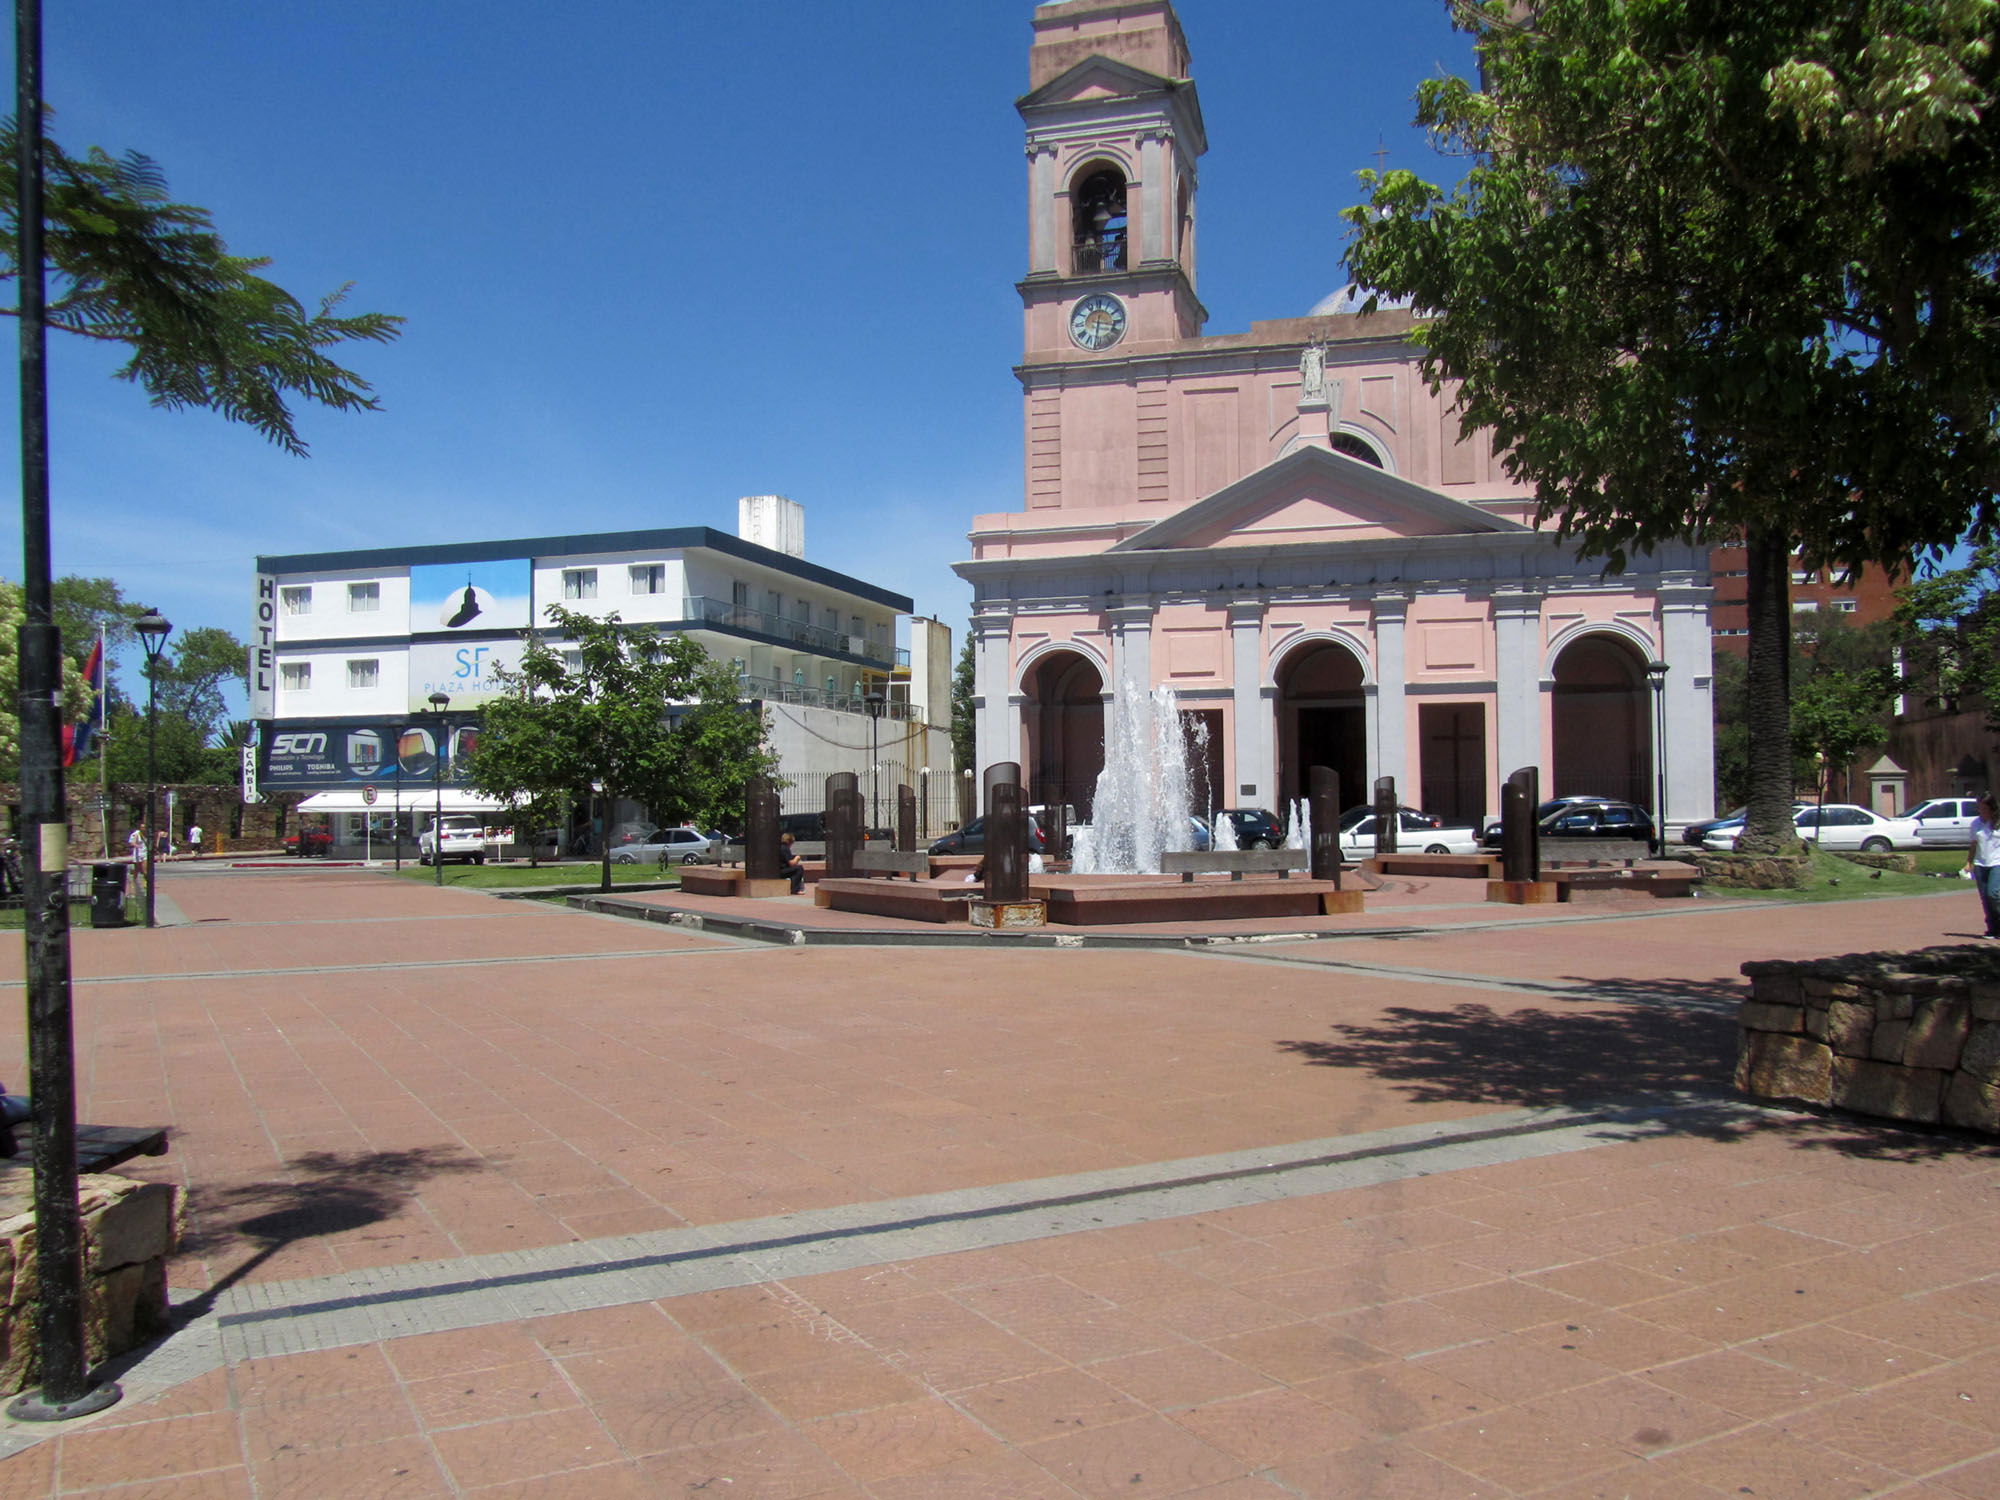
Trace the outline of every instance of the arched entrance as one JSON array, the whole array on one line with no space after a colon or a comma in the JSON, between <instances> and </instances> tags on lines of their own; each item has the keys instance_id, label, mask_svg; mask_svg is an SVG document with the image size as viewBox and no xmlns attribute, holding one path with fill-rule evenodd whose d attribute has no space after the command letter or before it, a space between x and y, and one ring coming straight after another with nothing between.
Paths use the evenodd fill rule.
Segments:
<instances>
[{"instance_id":1,"label":"arched entrance","mask_svg":"<svg viewBox=\"0 0 2000 1500\"><path fill-rule=\"evenodd\" d=\"M1087 820L1104 758L1103 680L1095 664L1076 652L1058 651L1045 656L1030 669L1022 684L1028 701L1023 713L1031 757L1027 778L1031 804L1074 806L1078 818Z\"/></svg>"},{"instance_id":2,"label":"arched entrance","mask_svg":"<svg viewBox=\"0 0 2000 1500\"><path fill-rule=\"evenodd\" d=\"M1546 796L1591 795L1626 800L1651 810L1653 804L1650 706L1644 659L1630 644L1609 635L1587 635L1564 647L1554 665L1551 781L1543 788Z\"/></svg>"},{"instance_id":3,"label":"arched entrance","mask_svg":"<svg viewBox=\"0 0 2000 1500\"><path fill-rule=\"evenodd\" d=\"M1337 643L1315 642L1299 647L1282 661L1278 670L1279 794L1286 805L1306 795L1308 769L1315 764L1328 766L1340 776L1342 803L1348 806L1367 800L1367 741L1363 667L1353 653Z\"/></svg>"}]
</instances>

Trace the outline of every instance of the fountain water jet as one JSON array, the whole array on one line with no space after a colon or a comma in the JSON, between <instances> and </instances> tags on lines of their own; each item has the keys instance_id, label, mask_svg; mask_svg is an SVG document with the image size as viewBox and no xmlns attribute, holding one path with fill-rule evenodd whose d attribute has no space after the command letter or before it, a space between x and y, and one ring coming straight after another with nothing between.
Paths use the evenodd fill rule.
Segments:
<instances>
[{"instance_id":1,"label":"fountain water jet","mask_svg":"<svg viewBox=\"0 0 2000 1500\"><path fill-rule=\"evenodd\" d=\"M1159 873L1161 853L1192 849L1192 778L1189 749L1175 693L1166 685L1146 692L1122 666L1105 728L1104 767L1097 780L1090 827L1077 830L1071 868L1076 874Z\"/></svg>"}]
</instances>

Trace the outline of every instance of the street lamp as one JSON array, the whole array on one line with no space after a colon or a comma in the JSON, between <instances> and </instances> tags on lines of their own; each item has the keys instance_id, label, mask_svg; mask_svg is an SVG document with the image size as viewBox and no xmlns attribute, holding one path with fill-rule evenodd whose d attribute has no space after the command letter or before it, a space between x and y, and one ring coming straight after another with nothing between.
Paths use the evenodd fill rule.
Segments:
<instances>
[{"instance_id":1,"label":"street lamp","mask_svg":"<svg viewBox=\"0 0 2000 1500\"><path fill-rule=\"evenodd\" d=\"M156 926L155 877L157 841L156 819L157 781L156 759L157 739L156 692L159 661L172 626L157 610L149 610L132 627L140 639L146 655L148 686L148 720L145 883L145 924L148 929Z\"/></svg>"},{"instance_id":2,"label":"street lamp","mask_svg":"<svg viewBox=\"0 0 2000 1500\"><path fill-rule=\"evenodd\" d=\"M1656 749L1655 756L1656 786L1655 817L1655 856L1664 858L1667 844L1665 759L1666 753L1666 723L1664 713L1664 684L1670 665L1664 661L1655 659L1647 662L1645 670L1654 692Z\"/></svg>"},{"instance_id":3,"label":"street lamp","mask_svg":"<svg viewBox=\"0 0 2000 1500\"><path fill-rule=\"evenodd\" d=\"M869 692L863 700L870 720L870 801L869 828L874 829L879 815L878 758L878 744L879 722L884 709L884 699L879 690ZM864 829L864 840L868 833Z\"/></svg>"},{"instance_id":4,"label":"street lamp","mask_svg":"<svg viewBox=\"0 0 2000 1500\"><path fill-rule=\"evenodd\" d=\"M440 691L430 695L428 701L434 713L439 716L439 733L434 749L434 815L432 860L435 884L440 887L443 883L442 864L442 783L446 750L450 731L449 723L443 717L449 705L449 696Z\"/></svg>"}]
</instances>

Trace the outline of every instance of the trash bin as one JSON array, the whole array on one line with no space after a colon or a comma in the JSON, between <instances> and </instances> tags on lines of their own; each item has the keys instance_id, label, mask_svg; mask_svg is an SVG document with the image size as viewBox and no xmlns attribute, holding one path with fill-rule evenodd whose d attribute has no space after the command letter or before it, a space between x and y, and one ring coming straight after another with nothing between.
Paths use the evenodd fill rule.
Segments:
<instances>
[{"instance_id":1,"label":"trash bin","mask_svg":"<svg viewBox=\"0 0 2000 1500\"><path fill-rule=\"evenodd\" d=\"M91 889L91 927L96 928L113 928L127 925L124 909L126 866L120 863L98 863L93 866Z\"/></svg>"}]
</instances>

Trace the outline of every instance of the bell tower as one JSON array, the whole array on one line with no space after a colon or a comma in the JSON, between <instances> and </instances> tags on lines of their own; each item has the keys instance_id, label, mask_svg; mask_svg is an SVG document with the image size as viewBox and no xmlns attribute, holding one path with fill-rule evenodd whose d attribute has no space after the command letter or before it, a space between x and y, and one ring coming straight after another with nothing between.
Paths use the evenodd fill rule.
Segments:
<instances>
[{"instance_id":1,"label":"bell tower","mask_svg":"<svg viewBox=\"0 0 2000 1500\"><path fill-rule=\"evenodd\" d=\"M1029 93L1016 103L1025 123L1029 175L1029 271L1019 285L1025 308L1025 353L1029 363L1103 360L1154 351L1200 334L1206 315L1195 293L1195 164L1207 147L1185 39L1170 0L1051 0L1035 10Z\"/></svg>"}]
</instances>

